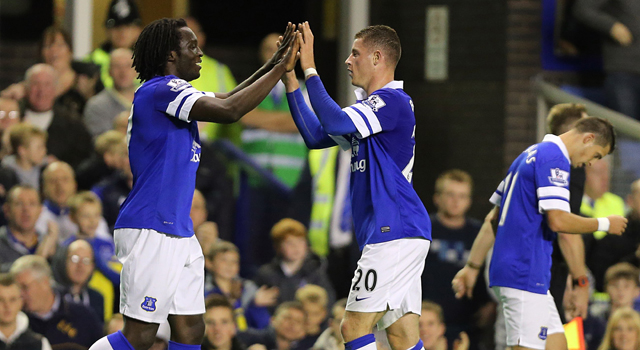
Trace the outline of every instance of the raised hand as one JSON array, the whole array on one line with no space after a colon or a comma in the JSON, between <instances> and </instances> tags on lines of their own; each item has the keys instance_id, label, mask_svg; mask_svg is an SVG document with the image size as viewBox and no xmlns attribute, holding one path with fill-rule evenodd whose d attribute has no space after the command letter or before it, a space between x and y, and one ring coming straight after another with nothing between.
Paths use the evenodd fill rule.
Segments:
<instances>
[{"instance_id":1,"label":"raised hand","mask_svg":"<svg viewBox=\"0 0 640 350\"><path fill-rule=\"evenodd\" d=\"M298 26L300 33L297 37L300 44L300 58L301 68L304 70L308 68L315 68L314 55L313 47L314 43L314 37L308 22L304 22Z\"/></svg>"},{"instance_id":2,"label":"raised hand","mask_svg":"<svg viewBox=\"0 0 640 350\"><path fill-rule=\"evenodd\" d=\"M271 65L275 65L281 62L285 56L288 52L292 43L297 37L297 31L295 30L296 26L290 22L289 22L286 29L284 33L278 41L278 48L274 54L271 58L268 63Z\"/></svg>"},{"instance_id":3,"label":"raised hand","mask_svg":"<svg viewBox=\"0 0 640 350\"><path fill-rule=\"evenodd\" d=\"M300 44L297 39L298 30L296 31L293 38L291 47L285 56L280 63L284 64L286 72L290 72L294 69L297 62L300 56L299 47L300 49ZM277 43L279 49L282 45L283 37L281 35Z\"/></svg>"}]
</instances>

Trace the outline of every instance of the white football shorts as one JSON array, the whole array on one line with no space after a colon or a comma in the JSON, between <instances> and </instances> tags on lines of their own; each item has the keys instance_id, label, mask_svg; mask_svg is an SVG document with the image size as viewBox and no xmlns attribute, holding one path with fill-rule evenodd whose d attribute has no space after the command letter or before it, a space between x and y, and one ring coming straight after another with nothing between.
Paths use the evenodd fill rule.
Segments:
<instances>
[{"instance_id":1,"label":"white football shorts","mask_svg":"<svg viewBox=\"0 0 640 350\"><path fill-rule=\"evenodd\" d=\"M377 312L388 311L377 324L378 329L385 329L407 313L414 313L420 315L422 299L421 277L431 242L421 238L406 238L381 243L365 245L353 279L347 303L346 310L356 312Z\"/></svg>"},{"instance_id":2,"label":"white football shorts","mask_svg":"<svg viewBox=\"0 0 640 350\"><path fill-rule=\"evenodd\" d=\"M120 291L120 312L124 315L142 321L161 324L170 315L191 315L205 313L204 294L204 257L200 246L195 236L189 237L182 237L161 233L151 229L117 229L114 233L116 256L122 264Z\"/></svg>"},{"instance_id":3,"label":"white football shorts","mask_svg":"<svg viewBox=\"0 0 640 350\"><path fill-rule=\"evenodd\" d=\"M564 329L552 296L547 290L547 294L539 294L513 288L492 286L492 288L499 300L502 307L506 326L507 346L520 346L535 349L544 350L548 335L559 333L564 333Z\"/></svg>"}]
</instances>

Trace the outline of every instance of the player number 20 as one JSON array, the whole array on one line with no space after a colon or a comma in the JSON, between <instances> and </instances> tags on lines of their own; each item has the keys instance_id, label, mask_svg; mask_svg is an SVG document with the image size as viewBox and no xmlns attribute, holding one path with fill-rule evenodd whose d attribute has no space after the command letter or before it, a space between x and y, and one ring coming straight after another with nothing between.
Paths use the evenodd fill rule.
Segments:
<instances>
[{"instance_id":1,"label":"player number 20","mask_svg":"<svg viewBox=\"0 0 640 350\"><path fill-rule=\"evenodd\" d=\"M376 286L377 280L377 273L374 269L369 269L364 276L364 286L366 290L370 292L373 291ZM356 269L356 275L357 279L352 288L353 291L359 291L360 289L359 284L363 276L363 273L361 269Z\"/></svg>"}]
</instances>

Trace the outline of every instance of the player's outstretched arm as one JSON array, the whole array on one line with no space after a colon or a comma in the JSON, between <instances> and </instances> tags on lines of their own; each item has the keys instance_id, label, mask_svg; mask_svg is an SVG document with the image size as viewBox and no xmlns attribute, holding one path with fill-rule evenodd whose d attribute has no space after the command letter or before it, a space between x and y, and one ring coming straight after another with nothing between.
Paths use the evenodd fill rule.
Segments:
<instances>
[{"instance_id":1,"label":"player's outstretched arm","mask_svg":"<svg viewBox=\"0 0 640 350\"><path fill-rule=\"evenodd\" d=\"M627 219L621 216L616 215L612 215L605 218L587 218L561 210L550 210L546 212L547 222L551 231L573 234L578 234L589 233L597 231L604 231L613 234L620 235L625 231L627 224Z\"/></svg>"},{"instance_id":2,"label":"player's outstretched arm","mask_svg":"<svg viewBox=\"0 0 640 350\"><path fill-rule=\"evenodd\" d=\"M330 147L337 144L327 133L323 128L315 114L307 105L300 90L298 82L293 71L286 74L281 78L286 87L287 97L290 111L294 121L308 148L315 149Z\"/></svg>"},{"instance_id":3,"label":"player's outstretched arm","mask_svg":"<svg viewBox=\"0 0 640 350\"><path fill-rule=\"evenodd\" d=\"M480 269L487 254L493 245L495 240L495 236L493 226L494 221L498 221L499 207L495 206L485 218L484 222L472 246L467 263L455 276L452 281L452 285L456 298L460 299L465 296L471 299L473 289L477 280Z\"/></svg>"},{"instance_id":4,"label":"player's outstretched arm","mask_svg":"<svg viewBox=\"0 0 640 350\"><path fill-rule=\"evenodd\" d=\"M195 102L189 114L189 119L192 120L222 123L232 123L237 121L247 113L255 108L269 93L284 73L291 67L299 49L299 45L297 40L295 40L295 26L289 23L279 48L275 55L277 62L267 73L258 78L254 82L250 82L254 77L259 75L259 71L233 91L227 95L221 94L215 97L202 97ZM278 51L287 49L283 58L277 58Z\"/></svg>"}]
</instances>

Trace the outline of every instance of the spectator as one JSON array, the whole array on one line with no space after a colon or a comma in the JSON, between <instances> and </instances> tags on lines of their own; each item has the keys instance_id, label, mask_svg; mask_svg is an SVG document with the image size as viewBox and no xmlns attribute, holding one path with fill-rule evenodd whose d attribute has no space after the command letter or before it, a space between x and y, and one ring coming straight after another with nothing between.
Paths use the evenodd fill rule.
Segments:
<instances>
[{"instance_id":1,"label":"spectator","mask_svg":"<svg viewBox=\"0 0 640 350\"><path fill-rule=\"evenodd\" d=\"M635 255L626 257L622 260L633 263L636 266L640 266L640 178L632 183L631 187L631 191L627 197L626 203L629 208L629 212L627 216L628 224L625 237L629 237L630 239L627 244L634 246L636 249Z\"/></svg>"},{"instance_id":2,"label":"spectator","mask_svg":"<svg viewBox=\"0 0 640 350\"><path fill-rule=\"evenodd\" d=\"M10 127L20 122L21 118L20 107L18 101L14 99L0 97L0 136Z\"/></svg>"},{"instance_id":3,"label":"spectator","mask_svg":"<svg viewBox=\"0 0 640 350\"><path fill-rule=\"evenodd\" d=\"M54 223L49 223L45 225L46 233L40 238L35 228L38 217L42 209L38 192L33 187L19 185L12 188L7 195L7 201L3 206L3 210L8 221L7 225L0 227L0 271L4 272L8 271L14 261L22 256L32 254L36 254L48 257L52 256L55 252L57 247L58 231L58 226Z\"/></svg>"},{"instance_id":4,"label":"spectator","mask_svg":"<svg viewBox=\"0 0 640 350\"><path fill-rule=\"evenodd\" d=\"M580 209L583 216L592 217L598 217L612 215L625 215L624 200L618 196L609 192L610 180L609 157L595 162L590 167L586 167L586 178L583 201ZM603 291L604 285L604 274L609 267L620 261L623 257L631 255L635 252L635 246L626 245L627 232L620 235L609 235L602 231L598 231L590 235L584 235L585 245L585 254L587 266L593 273L595 280L595 286L598 291Z\"/></svg>"},{"instance_id":5,"label":"spectator","mask_svg":"<svg viewBox=\"0 0 640 350\"><path fill-rule=\"evenodd\" d=\"M42 170L46 165L45 159L47 152L46 146L47 138L47 133L28 123L20 123L11 127L8 131L12 150L12 154L5 156L2 160L2 166L12 169L16 173L19 183L28 185L40 191L40 177Z\"/></svg>"},{"instance_id":6,"label":"spectator","mask_svg":"<svg viewBox=\"0 0 640 350\"><path fill-rule=\"evenodd\" d=\"M216 222L207 221L198 226L199 227L193 231L195 231L195 235L202 249L204 255L206 255L208 250L213 244L219 240L218 229Z\"/></svg>"},{"instance_id":7,"label":"spectator","mask_svg":"<svg viewBox=\"0 0 640 350\"><path fill-rule=\"evenodd\" d=\"M44 64L36 64L27 70L25 77L26 85L26 109L24 113L24 120L32 124L38 128L48 133L48 137L46 147L49 153L58 159L67 162L73 166L77 166L81 161L89 157L92 151L91 137L87 130L74 111L59 105L54 105L55 95L55 71L51 66Z\"/></svg>"},{"instance_id":8,"label":"spectator","mask_svg":"<svg viewBox=\"0 0 640 350\"><path fill-rule=\"evenodd\" d=\"M326 321L328 302L328 296L326 290L319 286L310 284L307 284L296 291L296 300L301 303L307 316L305 326L305 332L306 336L299 342L298 347L304 349L309 349L313 347L321 334L327 327Z\"/></svg>"},{"instance_id":9,"label":"spectator","mask_svg":"<svg viewBox=\"0 0 640 350\"><path fill-rule=\"evenodd\" d=\"M220 295L212 295L207 298L205 305L206 309L204 317L206 327L205 336L202 345L202 350L243 350L247 348L240 342L236 336L237 331L237 327L234 320L234 309L226 298Z\"/></svg>"},{"instance_id":10,"label":"spectator","mask_svg":"<svg viewBox=\"0 0 640 350\"><path fill-rule=\"evenodd\" d=\"M33 331L46 337L53 346L59 348L88 347L101 337L102 331L100 322L96 314L89 308L81 304L72 303L63 298L60 293L53 289L53 280L51 270L46 260L42 257L31 255L27 255L16 260L12 266L10 272L21 289L25 304L24 308L29 318Z\"/></svg>"},{"instance_id":11,"label":"spectator","mask_svg":"<svg viewBox=\"0 0 640 350\"><path fill-rule=\"evenodd\" d=\"M194 231L207 220L208 214L206 203L206 201L201 191L195 189L193 194L192 205L190 213L190 217L192 221L193 225Z\"/></svg>"},{"instance_id":12,"label":"spectator","mask_svg":"<svg viewBox=\"0 0 640 350\"><path fill-rule=\"evenodd\" d=\"M89 190L95 185L111 176L118 170L124 169L124 161L128 161L128 153L125 134L119 132L114 130L109 130L97 137L95 141L95 152L92 157L82 162L78 167L76 171L77 182L79 190Z\"/></svg>"},{"instance_id":13,"label":"spectator","mask_svg":"<svg viewBox=\"0 0 640 350\"><path fill-rule=\"evenodd\" d=\"M60 229L59 241L64 242L72 235L78 232L78 226L70 219L68 202L71 197L76 194L77 184L76 184L73 170L69 164L60 161L56 161L48 165L42 174L43 184L44 206L36 224L36 229L39 233L44 232L49 221L53 221L57 223ZM112 240L105 220L102 217L96 232L96 236L109 240Z\"/></svg>"},{"instance_id":14,"label":"spectator","mask_svg":"<svg viewBox=\"0 0 640 350\"><path fill-rule=\"evenodd\" d=\"M10 350L10 349L23 350L51 350L51 346L46 338L32 331L29 327L29 318L21 311L23 304L20 289L10 274L0 274L0 348Z\"/></svg>"},{"instance_id":15,"label":"spectator","mask_svg":"<svg viewBox=\"0 0 640 350\"><path fill-rule=\"evenodd\" d=\"M132 50L125 48L121 48L112 51L110 55L110 64L109 73L113 81L113 88L107 88L89 100L84 111L84 122L92 136L95 137L111 129L115 118L119 113L131 110L135 90L137 83L135 70L132 67Z\"/></svg>"},{"instance_id":16,"label":"spectator","mask_svg":"<svg viewBox=\"0 0 640 350\"><path fill-rule=\"evenodd\" d=\"M306 350L301 348L297 348L297 342L304 338L305 334L304 328L306 315L300 302L293 301L289 301L283 303L278 306L271 321L270 327L262 330L248 329L247 331L238 333L239 340L249 347L255 344L262 344L269 350Z\"/></svg>"},{"instance_id":17,"label":"spectator","mask_svg":"<svg viewBox=\"0 0 640 350\"><path fill-rule=\"evenodd\" d=\"M118 131L125 135L127 134L128 123L128 119L130 115L130 111L123 111L116 116L113 121L112 129L116 131Z\"/></svg>"},{"instance_id":18,"label":"spectator","mask_svg":"<svg viewBox=\"0 0 640 350\"><path fill-rule=\"evenodd\" d=\"M95 265L94 251L89 243L83 240L78 240L61 249L61 254L57 254L52 265L56 279L60 284L64 286L63 296L67 301L81 304L93 310L100 319L101 323L108 318L112 314L111 310L107 313L105 309L105 304L104 297L97 291L89 286L89 281L94 273Z\"/></svg>"},{"instance_id":19,"label":"spectator","mask_svg":"<svg viewBox=\"0 0 640 350\"><path fill-rule=\"evenodd\" d=\"M640 348L640 315L634 310L630 308L621 308L614 312L608 322L604 338L597 350L636 350Z\"/></svg>"},{"instance_id":20,"label":"spectator","mask_svg":"<svg viewBox=\"0 0 640 350\"><path fill-rule=\"evenodd\" d=\"M128 152L121 153L121 168L116 171L107 178L103 180L91 188L91 191L95 193L100 199L103 205L103 215L109 228L109 232L113 231L114 226L121 206L131 191L133 184L133 175L130 166Z\"/></svg>"},{"instance_id":21,"label":"spectator","mask_svg":"<svg viewBox=\"0 0 640 350\"><path fill-rule=\"evenodd\" d=\"M318 338L312 349L317 350L343 350L345 349L343 337L342 339L340 326L345 312L347 300L348 299L344 298L337 301L333 306L331 310L331 315L328 322L328 327Z\"/></svg>"},{"instance_id":22,"label":"spectator","mask_svg":"<svg viewBox=\"0 0 640 350\"><path fill-rule=\"evenodd\" d=\"M450 292L451 288L451 281L455 275L465 264L474 240L480 229L481 222L466 215L472 203L473 180L467 172L457 169L453 169L444 172L437 179L435 185L435 193L433 199L438 212L430 216L432 225L432 244L426 262L430 268L424 270L422 277L423 299L428 299L441 306L444 311L444 319L447 326L445 335L449 344L453 344L459 333L464 331L469 335L473 350L477 349L482 333L480 325L490 324L489 320L494 315L495 305L490 299L486 290L486 284L482 279L475 287L472 299L456 299L454 294Z\"/></svg>"},{"instance_id":23,"label":"spectator","mask_svg":"<svg viewBox=\"0 0 640 350\"><path fill-rule=\"evenodd\" d=\"M105 88L113 88L114 82L109 73L110 65L110 53L114 50L119 48L132 49L142 29L142 23L137 5L134 0L112 0L110 4L105 25L107 33L107 40L90 54L87 59L101 67L101 72L100 76Z\"/></svg>"},{"instance_id":24,"label":"spectator","mask_svg":"<svg viewBox=\"0 0 640 350\"><path fill-rule=\"evenodd\" d=\"M111 334L123 329L124 325L124 318L122 314L118 313L114 313L111 318L108 322L105 327L105 334Z\"/></svg>"},{"instance_id":25,"label":"spectator","mask_svg":"<svg viewBox=\"0 0 640 350\"><path fill-rule=\"evenodd\" d=\"M205 290L205 295L218 294L227 297L236 312L237 318L237 324L240 330L244 331L248 327L258 329L265 329L269 324L270 315L266 307L275 306L278 291L276 287L268 288L264 286L258 287L253 281L240 279L238 275L240 264L240 258L237 247L230 242L218 241L212 245L208 252L205 266L212 276L211 283Z\"/></svg>"},{"instance_id":26,"label":"spectator","mask_svg":"<svg viewBox=\"0 0 640 350\"><path fill-rule=\"evenodd\" d=\"M335 300L335 293L326 274L326 261L309 251L305 227L300 222L286 218L278 222L271 230L271 236L277 255L271 262L260 267L254 279L257 285L275 286L279 289L278 303L294 300L297 289L307 284L314 284L322 287L327 291L330 304Z\"/></svg>"},{"instance_id":27,"label":"spectator","mask_svg":"<svg viewBox=\"0 0 640 350\"><path fill-rule=\"evenodd\" d=\"M448 350L447 340L444 336L446 329L445 321L443 311L441 306L430 301L423 301L422 306L422 312L419 321L420 338L423 342L425 350ZM469 338L465 332L461 332L458 339L453 343L453 350L467 350L469 347Z\"/></svg>"}]
</instances>

